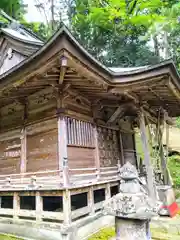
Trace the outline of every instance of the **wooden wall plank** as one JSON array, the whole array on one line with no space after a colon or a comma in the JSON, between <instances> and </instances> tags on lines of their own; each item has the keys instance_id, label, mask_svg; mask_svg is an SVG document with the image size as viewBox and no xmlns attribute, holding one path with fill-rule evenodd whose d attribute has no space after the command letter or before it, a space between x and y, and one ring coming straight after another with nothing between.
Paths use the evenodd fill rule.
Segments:
<instances>
[{"instance_id":1,"label":"wooden wall plank","mask_svg":"<svg viewBox=\"0 0 180 240\"><path fill-rule=\"evenodd\" d=\"M58 168L57 146L58 140L58 134L57 129L53 129L45 132L38 133L33 135L29 135L27 130L27 171L30 172L40 171L47 170L57 170Z\"/></svg>"},{"instance_id":2,"label":"wooden wall plank","mask_svg":"<svg viewBox=\"0 0 180 240\"><path fill-rule=\"evenodd\" d=\"M90 168L95 167L95 164L94 149L85 148L81 147L78 147L68 146L67 151L68 149L68 160L69 168L73 168L71 169L78 168Z\"/></svg>"}]
</instances>

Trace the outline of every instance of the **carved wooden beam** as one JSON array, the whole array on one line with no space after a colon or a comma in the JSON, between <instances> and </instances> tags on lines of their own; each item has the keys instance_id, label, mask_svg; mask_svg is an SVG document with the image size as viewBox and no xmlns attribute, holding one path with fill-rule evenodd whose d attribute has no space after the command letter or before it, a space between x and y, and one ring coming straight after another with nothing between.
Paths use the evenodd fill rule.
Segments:
<instances>
[{"instance_id":1,"label":"carved wooden beam","mask_svg":"<svg viewBox=\"0 0 180 240\"><path fill-rule=\"evenodd\" d=\"M107 124L112 123L119 117L123 117L121 116L123 115L125 111L124 106L120 106L117 108L116 109L109 119L108 118Z\"/></svg>"},{"instance_id":2,"label":"carved wooden beam","mask_svg":"<svg viewBox=\"0 0 180 240\"><path fill-rule=\"evenodd\" d=\"M172 94L177 98L178 102L180 102L180 91L178 91L178 89L172 84L170 80L169 79L168 85L167 85Z\"/></svg>"},{"instance_id":3,"label":"carved wooden beam","mask_svg":"<svg viewBox=\"0 0 180 240\"><path fill-rule=\"evenodd\" d=\"M62 83L63 83L66 72L67 66L67 58L66 57L62 57L61 60L61 64L59 78L59 84L62 85Z\"/></svg>"}]
</instances>

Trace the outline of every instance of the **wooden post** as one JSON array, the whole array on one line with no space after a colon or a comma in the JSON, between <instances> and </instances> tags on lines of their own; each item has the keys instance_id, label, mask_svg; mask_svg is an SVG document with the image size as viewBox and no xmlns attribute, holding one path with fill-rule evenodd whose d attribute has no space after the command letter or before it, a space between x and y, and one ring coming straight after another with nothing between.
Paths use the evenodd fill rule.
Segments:
<instances>
[{"instance_id":1,"label":"wooden post","mask_svg":"<svg viewBox=\"0 0 180 240\"><path fill-rule=\"evenodd\" d=\"M16 220L19 218L18 214L19 216L20 204L20 198L17 192L14 192L13 199L13 212L14 210L13 219Z\"/></svg>"},{"instance_id":2,"label":"wooden post","mask_svg":"<svg viewBox=\"0 0 180 240\"><path fill-rule=\"evenodd\" d=\"M41 222L42 221L42 217L43 205L43 200L41 196L39 191L37 191L36 194L36 222Z\"/></svg>"},{"instance_id":3,"label":"wooden post","mask_svg":"<svg viewBox=\"0 0 180 240\"><path fill-rule=\"evenodd\" d=\"M146 133L146 129L144 115L142 109L139 113L139 117L140 129L142 143L143 147L144 155L145 159L144 160L146 168L147 176L147 182L150 198L151 196L154 200L155 196L154 182L153 169L151 163L150 155L149 151L147 138Z\"/></svg>"},{"instance_id":4,"label":"wooden post","mask_svg":"<svg viewBox=\"0 0 180 240\"><path fill-rule=\"evenodd\" d=\"M90 211L90 215L93 215L95 213L94 198L93 186L92 185L89 189L88 194L88 206Z\"/></svg>"},{"instance_id":5,"label":"wooden post","mask_svg":"<svg viewBox=\"0 0 180 240\"><path fill-rule=\"evenodd\" d=\"M27 147L26 149L27 144L26 129L24 126L21 133L21 158L20 169L20 173L24 173L26 172L27 158Z\"/></svg>"},{"instance_id":6,"label":"wooden post","mask_svg":"<svg viewBox=\"0 0 180 240\"><path fill-rule=\"evenodd\" d=\"M64 223L65 225L69 225L71 222L71 199L70 190L67 189L63 191L63 217Z\"/></svg>"},{"instance_id":7,"label":"wooden post","mask_svg":"<svg viewBox=\"0 0 180 240\"><path fill-rule=\"evenodd\" d=\"M66 125L66 121L64 116L60 115L59 117L58 115L58 147L59 165L59 169L62 169L63 173L63 181L64 187L68 187L69 183L69 179L68 164L67 147L67 134Z\"/></svg>"},{"instance_id":8,"label":"wooden post","mask_svg":"<svg viewBox=\"0 0 180 240\"><path fill-rule=\"evenodd\" d=\"M110 183L108 183L106 184L105 193L105 199L107 200L111 198L111 192Z\"/></svg>"},{"instance_id":9,"label":"wooden post","mask_svg":"<svg viewBox=\"0 0 180 240\"><path fill-rule=\"evenodd\" d=\"M165 154L163 144L163 132L164 131L160 130L160 138L159 136L160 143L159 141L160 149L160 153L161 163L161 167L163 174L164 184L167 185L168 185L169 181L168 176L167 164L167 160L168 156L165 157ZM164 126L165 124L166 134L166 148L167 146L166 154L168 155L169 135L169 127L166 121L166 118L167 114L165 111L163 117L164 117L163 122Z\"/></svg>"},{"instance_id":10,"label":"wooden post","mask_svg":"<svg viewBox=\"0 0 180 240\"><path fill-rule=\"evenodd\" d=\"M95 164L97 171L97 179L99 179L100 175L100 160L99 151L98 136L97 127L98 126L94 125L94 136L95 150Z\"/></svg>"},{"instance_id":11,"label":"wooden post","mask_svg":"<svg viewBox=\"0 0 180 240\"><path fill-rule=\"evenodd\" d=\"M27 164L27 137L25 123L27 119L28 112L27 107L28 107L27 102L27 100L25 99L19 99L19 102L23 105L24 109L23 114L24 112L23 119L24 123L23 123L24 125L21 131L21 138L20 136L21 142L21 156L20 169L20 173L22 173L22 174L26 172Z\"/></svg>"},{"instance_id":12,"label":"wooden post","mask_svg":"<svg viewBox=\"0 0 180 240\"><path fill-rule=\"evenodd\" d=\"M122 136L121 132L119 132L119 136L120 146L121 158L121 162L123 166L125 164L124 153L123 145Z\"/></svg>"}]
</instances>

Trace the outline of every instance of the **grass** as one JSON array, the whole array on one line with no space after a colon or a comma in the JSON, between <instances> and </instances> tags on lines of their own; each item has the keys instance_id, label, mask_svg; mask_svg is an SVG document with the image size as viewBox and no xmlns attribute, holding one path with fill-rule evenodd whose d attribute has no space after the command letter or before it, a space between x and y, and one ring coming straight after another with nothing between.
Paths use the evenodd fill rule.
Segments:
<instances>
[{"instance_id":1,"label":"grass","mask_svg":"<svg viewBox=\"0 0 180 240\"><path fill-rule=\"evenodd\" d=\"M8 235L4 235L0 234L0 240L24 240L22 239L21 239L9 236Z\"/></svg>"},{"instance_id":2,"label":"grass","mask_svg":"<svg viewBox=\"0 0 180 240\"><path fill-rule=\"evenodd\" d=\"M164 230L165 229L159 228L154 228L156 229L151 229L151 233L152 237L153 240L172 240L170 239L176 240L180 240L180 235L176 234L171 234ZM88 240L109 240L114 237L115 237L115 230L112 226L112 228L106 228L91 236Z\"/></svg>"},{"instance_id":3,"label":"grass","mask_svg":"<svg viewBox=\"0 0 180 240\"><path fill-rule=\"evenodd\" d=\"M112 227L108 227L110 228L106 228L101 230L97 233L93 235L89 238L87 239L90 240L108 240L115 236L115 229Z\"/></svg>"}]
</instances>

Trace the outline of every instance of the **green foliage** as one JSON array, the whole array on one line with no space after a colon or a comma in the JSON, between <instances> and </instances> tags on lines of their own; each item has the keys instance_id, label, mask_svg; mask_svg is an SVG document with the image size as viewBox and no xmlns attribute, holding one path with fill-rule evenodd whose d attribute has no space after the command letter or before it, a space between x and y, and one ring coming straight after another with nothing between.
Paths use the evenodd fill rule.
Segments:
<instances>
[{"instance_id":1,"label":"green foliage","mask_svg":"<svg viewBox=\"0 0 180 240\"><path fill-rule=\"evenodd\" d=\"M2 9L4 11L10 16L16 19L21 19L23 15L25 12L25 10L23 6L23 0L0 0L0 9Z\"/></svg>"},{"instance_id":2,"label":"green foliage","mask_svg":"<svg viewBox=\"0 0 180 240\"><path fill-rule=\"evenodd\" d=\"M180 117L177 117L176 120L176 127L179 128L180 128Z\"/></svg>"},{"instance_id":3,"label":"green foliage","mask_svg":"<svg viewBox=\"0 0 180 240\"><path fill-rule=\"evenodd\" d=\"M23 240L23 239L12 237L8 235L2 235L4 234L0 235L0 240Z\"/></svg>"},{"instance_id":4,"label":"green foliage","mask_svg":"<svg viewBox=\"0 0 180 240\"><path fill-rule=\"evenodd\" d=\"M72 17L72 29L74 33L79 40L86 49L99 60L108 66L137 66L149 64L154 64L159 61L159 57L155 55L146 44L148 42L141 37L145 35L147 28L146 24L135 24L135 21L141 22L146 20L142 19L144 15L135 18L132 13L128 14L131 8L131 12L136 10L132 10L133 6L129 6L129 11L124 9L128 6L124 4L127 1L110 1L109 5L104 2L94 1L87 1L75 0L75 10L74 8L71 15Z\"/></svg>"},{"instance_id":5,"label":"green foliage","mask_svg":"<svg viewBox=\"0 0 180 240\"><path fill-rule=\"evenodd\" d=\"M111 238L115 236L115 232L114 228L106 228L102 230L95 234L89 238L87 239L90 240L106 240Z\"/></svg>"},{"instance_id":6,"label":"green foliage","mask_svg":"<svg viewBox=\"0 0 180 240\"><path fill-rule=\"evenodd\" d=\"M180 156L173 156L171 157L170 157L168 161L168 165L171 175L172 176L175 188L178 188L176 189L180 188Z\"/></svg>"}]
</instances>

